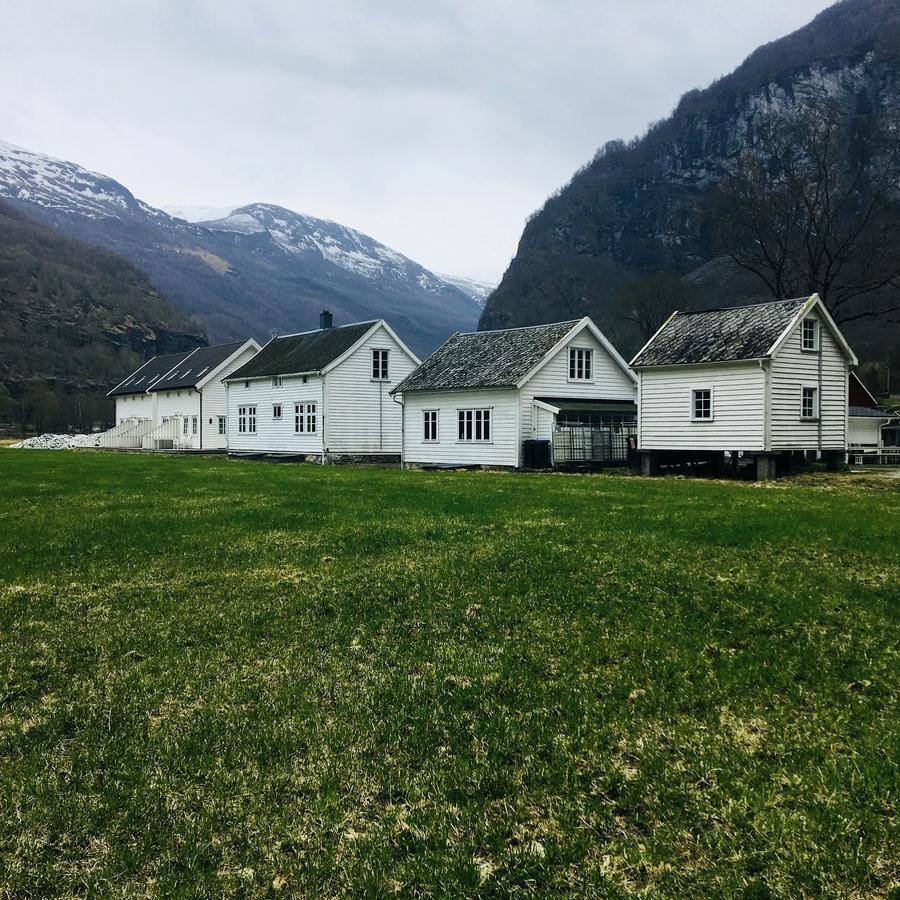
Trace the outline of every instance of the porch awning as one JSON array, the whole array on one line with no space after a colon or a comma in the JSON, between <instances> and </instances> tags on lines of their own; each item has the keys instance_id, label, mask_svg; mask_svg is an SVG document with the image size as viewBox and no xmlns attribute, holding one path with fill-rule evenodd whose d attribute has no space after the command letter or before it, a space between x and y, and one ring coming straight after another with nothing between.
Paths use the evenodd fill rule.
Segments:
<instances>
[{"instance_id":1,"label":"porch awning","mask_svg":"<svg viewBox=\"0 0 900 900\"><path fill-rule=\"evenodd\" d=\"M562 412L573 413L604 413L637 414L637 406L634 402L628 401L608 399L595 399L552 397L540 396L533 399L544 407L555 414Z\"/></svg>"}]
</instances>

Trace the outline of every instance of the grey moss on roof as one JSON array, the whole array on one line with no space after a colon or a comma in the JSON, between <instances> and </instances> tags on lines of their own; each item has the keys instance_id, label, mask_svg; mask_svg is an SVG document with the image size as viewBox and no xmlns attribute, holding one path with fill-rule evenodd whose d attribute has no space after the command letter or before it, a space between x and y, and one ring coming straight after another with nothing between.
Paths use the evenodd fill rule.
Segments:
<instances>
[{"instance_id":1,"label":"grey moss on roof","mask_svg":"<svg viewBox=\"0 0 900 900\"><path fill-rule=\"evenodd\" d=\"M174 367L180 365L193 351L185 351L179 353L169 354L155 357L131 374L111 391L108 396L114 397L138 393L143 393L162 376L168 373Z\"/></svg>"},{"instance_id":2,"label":"grey moss on roof","mask_svg":"<svg viewBox=\"0 0 900 900\"><path fill-rule=\"evenodd\" d=\"M172 369L166 376L156 381L150 388L151 392L175 389L193 388L212 371L223 363L243 345L244 340L231 343L199 348L189 355Z\"/></svg>"},{"instance_id":3,"label":"grey moss on roof","mask_svg":"<svg viewBox=\"0 0 900 900\"><path fill-rule=\"evenodd\" d=\"M636 367L689 364L757 359L765 357L771 347L810 298L799 298L745 306L676 313L662 328L649 344L640 351L631 364Z\"/></svg>"},{"instance_id":4,"label":"grey moss on roof","mask_svg":"<svg viewBox=\"0 0 900 900\"><path fill-rule=\"evenodd\" d=\"M495 387L513 387L561 340L578 324L580 319L565 322L485 332L459 333L452 336L396 387L392 393L453 390Z\"/></svg>"},{"instance_id":5,"label":"grey moss on roof","mask_svg":"<svg viewBox=\"0 0 900 900\"><path fill-rule=\"evenodd\" d=\"M226 380L230 381L260 377L317 372L324 368L351 347L376 324L377 320L274 338L243 366L229 375Z\"/></svg>"}]
</instances>

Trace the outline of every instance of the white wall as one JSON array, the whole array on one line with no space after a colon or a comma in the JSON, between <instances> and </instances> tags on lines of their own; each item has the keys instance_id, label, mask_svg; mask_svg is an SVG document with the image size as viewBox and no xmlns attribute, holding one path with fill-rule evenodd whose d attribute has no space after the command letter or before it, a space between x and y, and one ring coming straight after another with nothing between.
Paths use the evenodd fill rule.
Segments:
<instances>
[{"instance_id":1,"label":"white wall","mask_svg":"<svg viewBox=\"0 0 900 900\"><path fill-rule=\"evenodd\" d=\"M305 385L302 376L284 377L282 387L273 387L271 377L250 380L248 389L244 387L245 381L232 381L227 384L227 445L229 451L251 451L305 454L318 454L322 452L322 380L317 376L309 376ZM317 430L314 434L294 432L294 403L317 402ZM238 433L238 407L253 404L257 407L257 434ZM273 406L278 403L282 404L282 420L273 419Z\"/></svg>"},{"instance_id":2,"label":"white wall","mask_svg":"<svg viewBox=\"0 0 900 900\"><path fill-rule=\"evenodd\" d=\"M154 419L155 406L153 394L141 393L115 397L115 419L117 425L127 419L135 418Z\"/></svg>"},{"instance_id":3,"label":"white wall","mask_svg":"<svg viewBox=\"0 0 900 900\"><path fill-rule=\"evenodd\" d=\"M379 327L346 359L325 374L325 447L328 452L338 454L399 454L401 447L401 409L388 392L416 368L416 363L384 327ZM372 380L372 349L385 349L389 351L389 379L385 381Z\"/></svg>"},{"instance_id":4,"label":"white wall","mask_svg":"<svg viewBox=\"0 0 900 900\"><path fill-rule=\"evenodd\" d=\"M240 353L225 366L215 373L213 377L202 389L203 399L202 407L203 449L224 449L227 445L227 433L222 435L218 434L218 416L227 416L227 403L225 386L221 380L229 374L250 360L258 351L252 345Z\"/></svg>"},{"instance_id":5,"label":"white wall","mask_svg":"<svg viewBox=\"0 0 900 900\"><path fill-rule=\"evenodd\" d=\"M819 331L821 351L821 379L819 371L819 353L801 350L801 323L797 324L771 362L771 417L770 436L772 449L819 449L819 428L821 424L821 449L843 449L846 444L847 389L848 369L847 361L827 327L820 322ZM801 390L803 386L819 387L821 422L801 420Z\"/></svg>"},{"instance_id":6,"label":"white wall","mask_svg":"<svg viewBox=\"0 0 900 900\"><path fill-rule=\"evenodd\" d=\"M640 370L639 413L639 446L643 449L719 450L762 450L764 446L764 374L757 363L697 366L665 367ZM692 421L692 390L713 388L713 420L699 422Z\"/></svg>"},{"instance_id":7,"label":"white wall","mask_svg":"<svg viewBox=\"0 0 900 900\"><path fill-rule=\"evenodd\" d=\"M563 397L585 399L608 399L636 402L636 389L633 381L609 355L604 347L586 327L568 341L522 388L520 393L521 411L521 439L528 439L533 437L550 438L553 418L549 413L534 410L533 401L535 396ZM593 349L593 377L591 381L569 381L568 356L569 347Z\"/></svg>"},{"instance_id":8,"label":"white wall","mask_svg":"<svg viewBox=\"0 0 900 900\"><path fill-rule=\"evenodd\" d=\"M190 417L197 416L199 427L200 405L200 394L192 388L183 388L179 390L163 391L156 392L157 402L157 412L156 425L161 424L164 418L170 418L174 416L186 416ZM199 435L192 435L191 426L189 421L187 435L192 447L199 448Z\"/></svg>"},{"instance_id":9,"label":"white wall","mask_svg":"<svg viewBox=\"0 0 900 900\"><path fill-rule=\"evenodd\" d=\"M410 393L404 396L404 461L411 464L517 466L519 462L520 432L518 423L520 403L519 392L513 389L501 390L479 390L438 393ZM492 439L490 443L461 442L457 440L457 410L463 408L492 408ZM424 442L423 413L425 409L437 409L439 413L438 443Z\"/></svg>"},{"instance_id":10,"label":"white wall","mask_svg":"<svg viewBox=\"0 0 900 900\"><path fill-rule=\"evenodd\" d=\"M881 427L885 420L873 417L858 417L850 416L849 421L848 444L858 446L881 447Z\"/></svg>"}]
</instances>

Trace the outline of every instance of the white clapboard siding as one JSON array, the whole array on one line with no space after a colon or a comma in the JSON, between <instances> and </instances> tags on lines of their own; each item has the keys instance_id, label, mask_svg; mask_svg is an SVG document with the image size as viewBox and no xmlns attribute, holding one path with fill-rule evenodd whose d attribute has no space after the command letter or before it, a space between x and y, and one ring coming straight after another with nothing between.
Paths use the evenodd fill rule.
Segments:
<instances>
[{"instance_id":1,"label":"white clapboard siding","mask_svg":"<svg viewBox=\"0 0 900 900\"><path fill-rule=\"evenodd\" d=\"M225 449L227 445L227 434L218 434L218 416L227 416L227 402L226 389L222 379L246 363L258 352L256 347L252 345L237 355L216 373L202 388L203 399L202 406L203 449Z\"/></svg>"},{"instance_id":2,"label":"white clapboard siding","mask_svg":"<svg viewBox=\"0 0 900 900\"><path fill-rule=\"evenodd\" d=\"M471 390L441 393L411 393L404 395L404 461L411 464L505 466L514 467L519 464L518 391L514 389L493 389L489 390ZM491 442L458 442L457 410L491 408ZM423 410L439 410L438 441L433 443L424 441Z\"/></svg>"},{"instance_id":3,"label":"white clapboard siding","mask_svg":"<svg viewBox=\"0 0 900 900\"><path fill-rule=\"evenodd\" d=\"M885 420L873 417L858 417L850 416L849 421L849 432L848 443L852 446L881 447L881 426Z\"/></svg>"},{"instance_id":4,"label":"white clapboard siding","mask_svg":"<svg viewBox=\"0 0 900 900\"><path fill-rule=\"evenodd\" d=\"M417 363L383 326L379 325L348 357L325 373L325 443L327 452L334 454L399 454L401 447L401 406L390 396L390 391L416 368ZM373 380L372 353L374 349L389 350L388 381Z\"/></svg>"},{"instance_id":5,"label":"white clapboard siding","mask_svg":"<svg viewBox=\"0 0 900 900\"><path fill-rule=\"evenodd\" d=\"M533 399L541 396L587 399L610 399L634 402L636 398L636 389L633 381L586 327L567 341L520 389L521 417L521 439L528 439L533 437L550 438L553 418L551 414L534 416ZM593 378L589 381L569 380L568 355L570 347L593 349Z\"/></svg>"},{"instance_id":6,"label":"white clapboard siding","mask_svg":"<svg viewBox=\"0 0 900 900\"><path fill-rule=\"evenodd\" d=\"M847 388L848 364L839 346L824 323L820 322L819 331L821 351L821 382L819 370L819 353L801 350L801 325L799 321L773 358L771 365L771 422L770 431L771 449L843 449L846 445ZM801 394L803 386L819 388L821 422L801 420ZM821 444L818 442L821 427Z\"/></svg>"},{"instance_id":7,"label":"white clapboard siding","mask_svg":"<svg viewBox=\"0 0 900 900\"><path fill-rule=\"evenodd\" d=\"M142 393L144 394L133 394L116 397L115 403L116 409L116 423L118 424L128 419L154 419L155 409L154 398L152 394Z\"/></svg>"},{"instance_id":8,"label":"white clapboard siding","mask_svg":"<svg viewBox=\"0 0 900 900\"><path fill-rule=\"evenodd\" d=\"M764 450L764 374L757 363L744 364L668 367L642 370L640 374L639 441L641 449L724 450L738 449L751 450ZM692 390L706 388L713 389L713 421L696 422L692 420Z\"/></svg>"},{"instance_id":9,"label":"white clapboard siding","mask_svg":"<svg viewBox=\"0 0 900 900\"><path fill-rule=\"evenodd\" d=\"M247 388L244 381L230 381L227 390L227 426L229 451L245 452L249 451L298 454L322 454L322 381L320 377L310 375L304 385L302 376L283 377L281 386L274 387L271 377L251 379ZM294 408L295 403L311 403L317 403L317 431L313 433L295 431ZM254 405L257 409L257 430L255 434L239 432L238 407ZM282 419L274 418L273 412L275 404L282 404Z\"/></svg>"},{"instance_id":10,"label":"white clapboard siding","mask_svg":"<svg viewBox=\"0 0 900 900\"><path fill-rule=\"evenodd\" d=\"M192 388L183 388L177 390L156 392L157 400L157 424L161 423L163 419L175 416L200 416L200 394Z\"/></svg>"}]
</instances>

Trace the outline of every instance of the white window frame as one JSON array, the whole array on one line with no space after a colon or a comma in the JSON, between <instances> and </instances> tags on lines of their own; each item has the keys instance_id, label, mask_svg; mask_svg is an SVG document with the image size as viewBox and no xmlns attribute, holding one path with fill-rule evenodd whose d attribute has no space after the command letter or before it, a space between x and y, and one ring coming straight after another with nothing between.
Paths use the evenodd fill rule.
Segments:
<instances>
[{"instance_id":1,"label":"white window frame","mask_svg":"<svg viewBox=\"0 0 900 900\"><path fill-rule=\"evenodd\" d=\"M439 443L440 423L439 410L435 409L425 409L423 412L423 443ZM430 429L429 425L433 425L433 437L428 437Z\"/></svg>"},{"instance_id":2,"label":"white window frame","mask_svg":"<svg viewBox=\"0 0 900 900\"><path fill-rule=\"evenodd\" d=\"M801 324L801 350L804 352L817 352L819 348L820 325L818 320L810 318L805 318ZM811 344L807 344L807 325L811 326L812 339Z\"/></svg>"},{"instance_id":3,"label":"white window frame","mask_svg":"<svg viewBox=\"0 0 900 900\"><path fill-rule=\"evenodd\" d=\"M493 407L474 407L470 408L457 408L457 443L472 444L470 443L489 444L493 443ZM483 437L485 420L486 421L488 437ZM469 433L472 437L460 436L461 430ZM482 437L475 436L481 429Z\"/></svg>"},{"instance_id":4,"label":"white window frame","mask_svg":"<svg viewBox=\"0 0 900 900\"><path fill-rule=\"evenodd\" d=\"M184 415L183 420L183 436L187 436L189 432L189 428L188 417Z\"/></svg>"},{"instance_id":5,"label":"white window frame","mask_svg":"<svg viewBox=\"0 0 900 900\"><path fill-rule=\"evenodd\" d=\"M238 406L238 433L243 434L257 434L256 427L257 423L256 419L257 409L255 405Z\"/></svg>"},{"instance_id":6,"label":"white window frame","mask_svg":"<svg viewBox=\"0 0 900 900\"><path fill-rule=\"evenodd\" d=\"M371 381L390 381L389 368L390 350L382 348L372 348L371 355Z\"/></svg>"},{"instance_id":7,"label":"white window frame","mask_svg":"<svg viewBox=\"0 0 900 900\"><path fill-rule=\"evenodd\" d=\"M191 431L192 435L197 435L199 426L199 416L191 416Z\"/></svg>"},{"instance_id":8,"label":"white window frame","mask_svg":"<svg viewBox=\"0 0 900 900\"><path fill-rule=\"evenodd\" d=\"M703 386L691 388L690 399L690 416L692 422L705 423L713 421L714 417L714 390L712 386ZM708 392L709 396L709 416L696 416L696 395L701 392Z\"/></svg>"},{"instance_id":9,"label":"white window frame","mask_svg":"<svg viewBox=\"0 0 900 900\"><path fill-rule=\"evenodd\" d=\"M273 420L281 420L283 417L283 403L278 403L273 405L272 410L272 416Z\"/></svg>"},{"instance_id":10,"label":"white window frame","mask_svg":"<svg viewBox=\"0 0 900 900\"><path fill-rule=\"evenodd\" d=\"M294 434L317 434L317 420L318 418L316 401L294 402Z\"/></svg>"},{"instance_id":11,"label":"white window frame","mask_svg":"<svg viewBox=\"0 0 900 900\"><path fill-rule=\"evenodd\" d=\"M587 347L569 346L567 360L568 366L566 379L570 382L593 383L594 379L594 348ZM582 373L579 375L579 368Z\"/></svg>"},{"instance_id":12,"label":"white window frame","mask_svg":"<svg viewBox=\"0 0 900 900\"><path fill-rule=\"evenodd\" d=\"M800 420L806 422L814 422L819 420L820 416L820 393L818 385L802 385L800 389ZM804 412L804 402L806 391L812 391L812 414L808 415Z\"/></svg>"},{"instance_id":13,"label":"white window frame","mask_svg":"<svg viewBox=\"0 0 900 900\"><path fill-rule=\"evenodd\" d=\"M271 380L271 384L272 388L279 388L283 386L283 376L273 376Z\"/></svg>"},{"instance_id":14,"label":"white window frame","mask_svg":"<svg viewBox=\"0 0 900 900\"><path fill-rule=\"evenodd\" d=\"M227 435L227 417L221 415L217 417L218 421L217 425L218 429L218 435Z\"/></svg>"}]
</instances>

